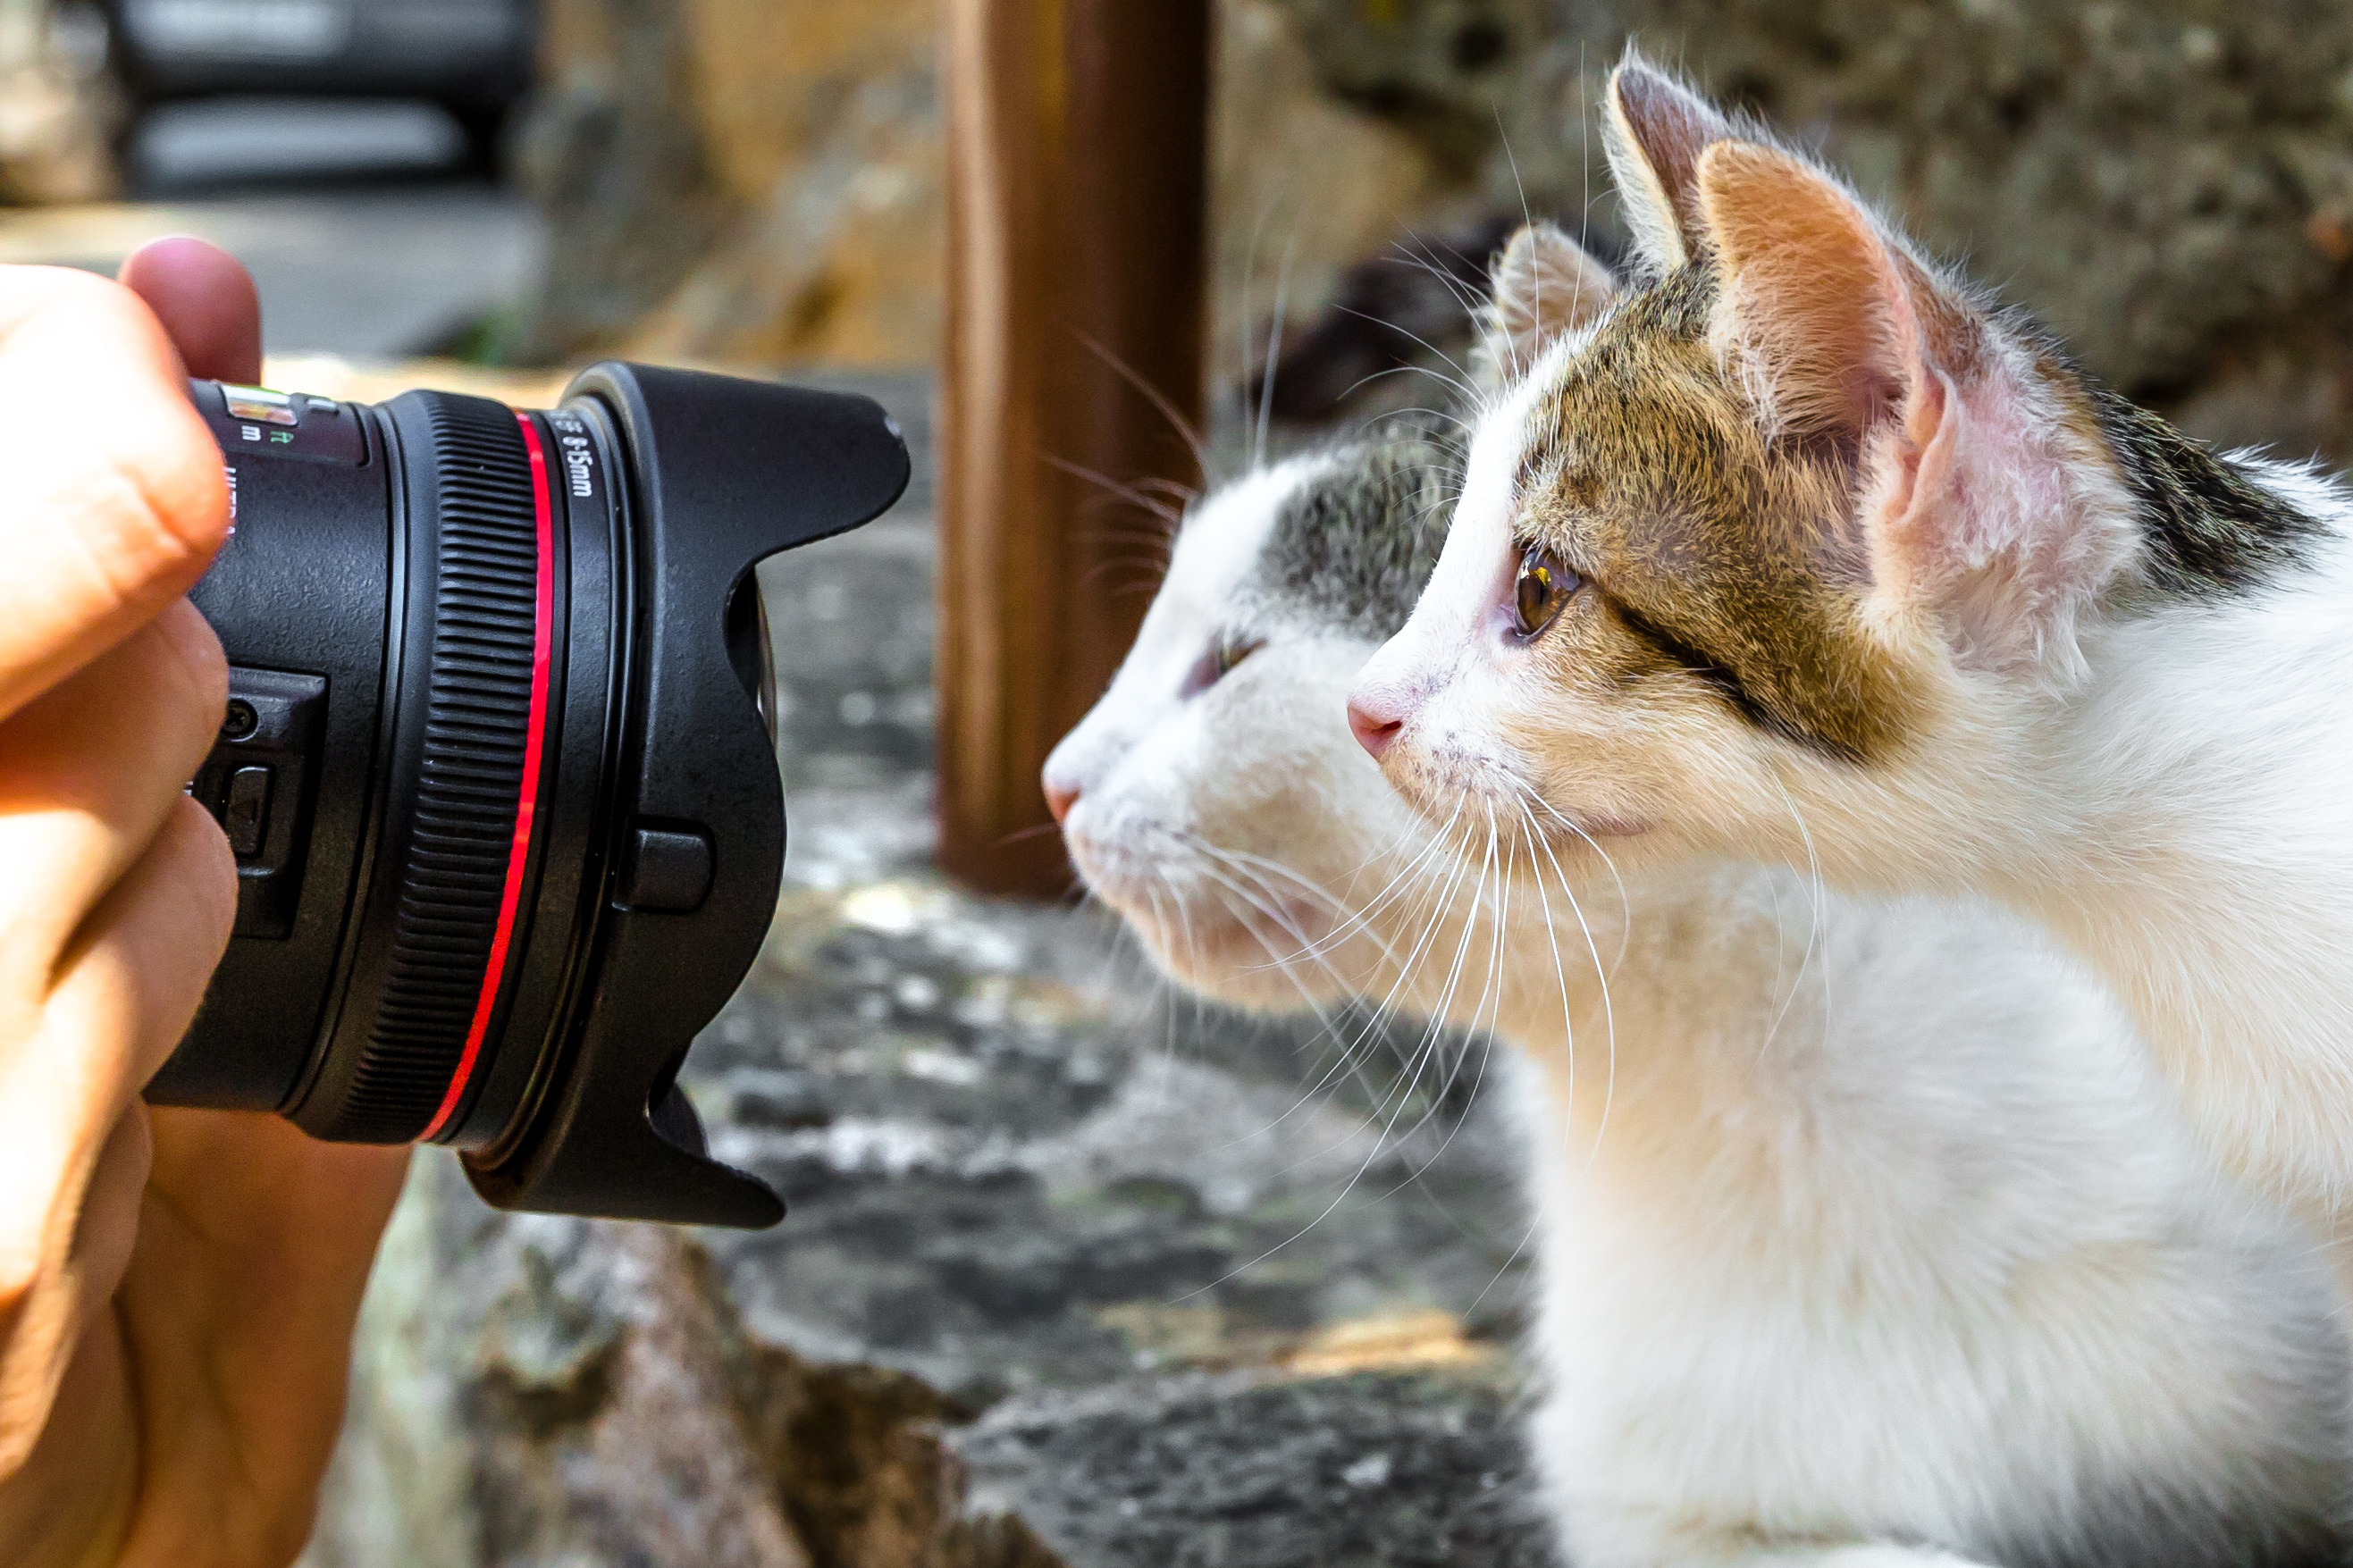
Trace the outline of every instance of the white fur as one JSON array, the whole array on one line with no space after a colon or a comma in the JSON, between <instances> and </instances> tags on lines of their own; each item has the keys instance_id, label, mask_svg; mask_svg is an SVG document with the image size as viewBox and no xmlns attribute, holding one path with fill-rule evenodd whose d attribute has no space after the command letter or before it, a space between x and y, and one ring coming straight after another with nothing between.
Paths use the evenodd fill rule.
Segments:
<instances>
[{"instance_id":1,"label":"white fur","mask_svg":"<svg viewBox=\"0 0 2353 1568\"><path fill-rule=\"evenodd\" d=\"M1166 585L1111 691L1057 752L1048 776L1081 793L1066 826L1077 862L1179 979L1248 1004L1366 994L1460 1021L1493 1024L1519 1054L1493 1084L1528 1139L1539 1285L1532 1351L1545 1384L1531 1436L1565 1553L1581 1568L1742 1563L1893 1568L1990 1562L2004 1544L2046 1542L2080 1524L2102 1478L2223 1479L2283 1436L2341 1470L2346 1353L2330 1285L2294 1224L2230 1185L2194 1148L2127 1025L2104 994L2017 922L1979 906L1839 896L1786 871L1728 863L1628 879L1622 894L1596 859L1543 883L1446 862L1417 862L1430 837L1348 735L1341 705L1369 647L1298 622L1238 626L1237 595L1284 488L1313 472L1302 465L1212 497L1179 537ZM1187 701L1176 684L1211 637L1240 628L1265 643L1221 682ZM1475 457L1462 515L1475 529L1496 503ZM1264 913L1236 894L1253 886L1283 893ZM1298 935L1318 900L1314 955Z\"/></svg>"},{"instance_id":2,"label":"white fur","mask_svg":"<svg viewBox=\"0 0 2353 1568\"><path fill-rule=\"evenodd\" d=\"M1936 778L1923 758L1907 807L1978 826L1987 841L1961 864L1910 856L1912 879L1989 888L2052 925L2114 981L2156 1043L2212 1138L2253 1173L2325 1211L2341 1210L2353 1194L2353 557L2341 535L2349 511L2341 493L2274 473L2274 482L2333 527L2317 570L2251 597L2099 619L2081 634L2087 676L2069 698L2006 689L1985 692L1968 715L1972 727L2000 732L2002 768ZM1864 874L1903 822L1844 813L1835 826L1844 875Z\"/></svg>"}]
</instances>

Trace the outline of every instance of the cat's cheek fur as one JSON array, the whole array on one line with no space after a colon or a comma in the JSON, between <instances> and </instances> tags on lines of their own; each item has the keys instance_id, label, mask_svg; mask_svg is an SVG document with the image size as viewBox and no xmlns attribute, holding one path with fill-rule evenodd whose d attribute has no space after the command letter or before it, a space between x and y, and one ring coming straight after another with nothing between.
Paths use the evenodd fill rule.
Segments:
<instances>
[{"instance_id":1,"label":"cat's cheek fur","mask_svg":"<svg viewBox=\"0 0 2353 1568\"><path fill-rule=\"evenodd\" d=\"M1381 954L1362 931L1340 930L1340 915L1378 891L1332 878L1329 867L1357 868L1366 859L1332 803L1379 788L1370 760L1349 747L1328 747L1301 755L1300 735L1341 730L1346 675L1368 649L1344 638L1308 644L1277 638L1190 701L1169 704L1071 816L1068 837L1074 860L1094 889L1138 931L1153 961L1169 978L1240 1007L1282 1013L1339 1001L1367 987ZM1391 830L1406 832L1411 824L1399 802Z\"/></svg>"}]
</instances>

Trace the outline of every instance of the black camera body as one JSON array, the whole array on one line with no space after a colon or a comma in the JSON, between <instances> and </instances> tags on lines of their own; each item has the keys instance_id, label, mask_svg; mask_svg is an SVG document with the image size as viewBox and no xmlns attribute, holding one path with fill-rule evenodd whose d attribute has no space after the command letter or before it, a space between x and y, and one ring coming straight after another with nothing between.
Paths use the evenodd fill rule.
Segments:
<instances>
[{"instance_id":1,"label":"black camera body","mask_svg":"<svg viewBox=\"0 0 2353 1568\"><path fill-rule=\"evenodd\" d=\"M324 1140L453 1144L482 1196L503 1207L738 1226L774 1224L784 1206L758 1180L712 1161L675 1077L691 1039L742 981L773 918L785 837L769 634L752 569L759 559L871 521L898 499L910 469L899 432L870 399L689 372L604 363L580 374L554 411L521 412L486 399L415 391L375 407L198 382L192 394L222 444L234 497L235 531L193 597L223 638L233 689L220 740L191 787L228 833L241 879L236 933L192 1031L147 1088L151 1102L274 1110Z\"/></svg>"}]
</instances>

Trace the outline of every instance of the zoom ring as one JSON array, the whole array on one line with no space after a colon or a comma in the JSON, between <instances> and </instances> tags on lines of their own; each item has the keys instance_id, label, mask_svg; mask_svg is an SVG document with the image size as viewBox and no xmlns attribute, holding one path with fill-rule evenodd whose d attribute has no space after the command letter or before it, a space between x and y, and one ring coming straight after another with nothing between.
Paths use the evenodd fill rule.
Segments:
<instances>
[{"instance_id":1,"label":"zoom ring","mask_svg":"<svg viewBox=\"0 0 2353 1568\"><path fill-rule=\"evenodd\" d=\"M536 524L528 454L512 410L488 400L435 394L428 408L439 527L426 543L437 555L422 768L393 925L387 980L344 1110L352 1138L390 1142L417 1138L431 1123L466 1050L491 963L513 844L526 752L533 676L537 554Z\"/></svg>"}]
</instances>

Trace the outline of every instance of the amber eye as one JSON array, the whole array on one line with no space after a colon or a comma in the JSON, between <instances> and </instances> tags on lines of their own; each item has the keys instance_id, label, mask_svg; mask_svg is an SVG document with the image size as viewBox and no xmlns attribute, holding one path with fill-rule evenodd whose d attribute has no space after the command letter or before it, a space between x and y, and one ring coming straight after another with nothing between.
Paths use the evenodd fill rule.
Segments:
<instances>
[{"instance_id":1,"label":"amber eye","mask_svg":"<svg viewBox=\"0 0 2353 1568\"><path fill-rule=\"evenodd\" d=\"M1258 643L1221 636L1210 644L1187 676L1180 688L1180 697L1189 698L1215 684L1261 646Z\"/></svg>"},{"instance_id":2,"label":"amber eye","mask_svg":"<svg viewBox=\"0 0 2353 1568\"><path fill-rule=\"evenodd\" d=\"M1542 545L1529 545L1521 560L1514 586L1514 626L1521 637L1532 638L1546 628L1558 616L1582 584L1582 578L1564 565L1552 551Z\"/></svg>"}]
</instances>

